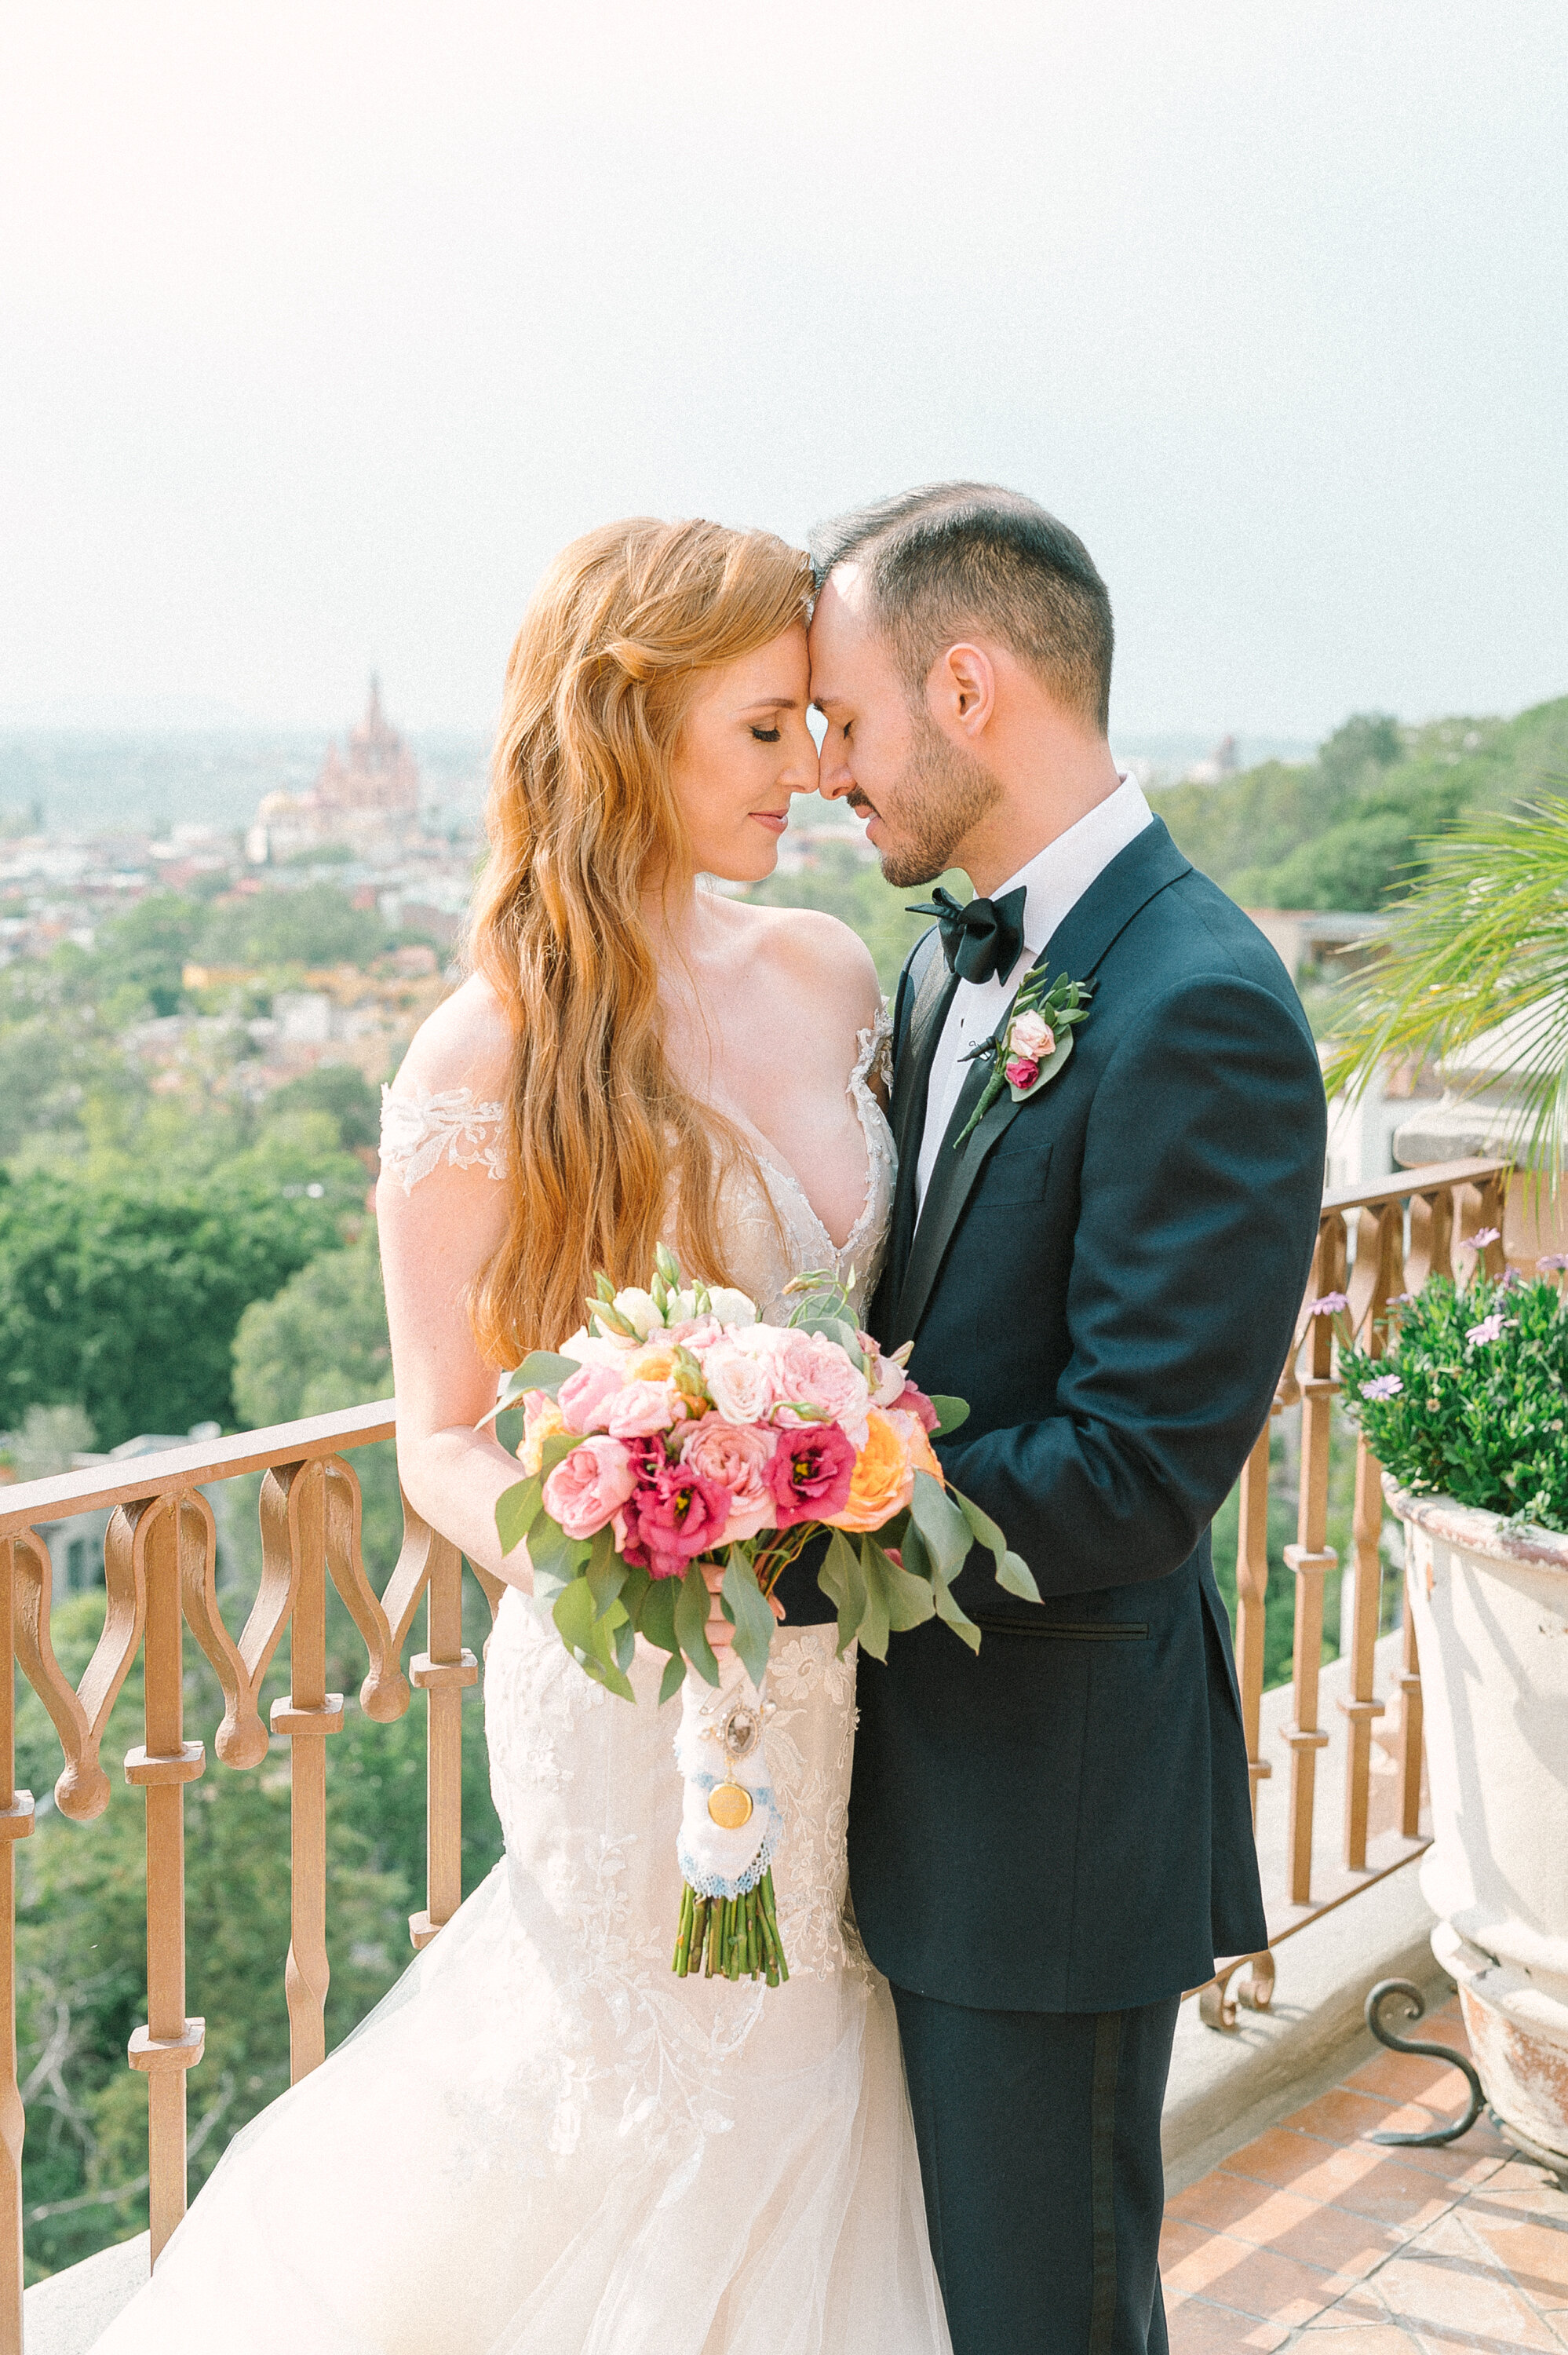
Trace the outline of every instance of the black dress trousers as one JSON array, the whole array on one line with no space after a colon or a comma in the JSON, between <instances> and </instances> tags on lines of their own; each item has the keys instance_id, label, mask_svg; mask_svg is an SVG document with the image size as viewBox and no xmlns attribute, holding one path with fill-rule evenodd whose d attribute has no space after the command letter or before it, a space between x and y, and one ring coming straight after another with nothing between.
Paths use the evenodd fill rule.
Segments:
<instances>
[{"instance_id":1,"label":"black dress trousers","mask_svg":"<svg viewBox=\"0 0 1568 2355\"><path fill-rule=\"evenodd\" d=\"M1157 2264L1164 2194L1159 2126L1180 2003L1175 1997L1133 2009L1098 2013L1001 2012L947 2004L893 1986L924 2182L931 2243L956 2355L1167 2355L1168 2337Z\"/></svg>"}]
</instances>

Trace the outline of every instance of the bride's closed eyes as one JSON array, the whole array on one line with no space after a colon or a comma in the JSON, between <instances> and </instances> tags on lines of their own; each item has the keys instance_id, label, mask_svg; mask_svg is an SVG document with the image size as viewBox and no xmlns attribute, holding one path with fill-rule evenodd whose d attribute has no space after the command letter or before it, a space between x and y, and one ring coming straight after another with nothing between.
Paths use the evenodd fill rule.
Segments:
<instances>
[{"instance_id":1,"label":"bride's closed eyes","mask_svg":"<svg viewBox=\"0 0 1568 2355\"><path fill-rule=\"evenodd\" d=\"M753 727L750 731L756 741L765 743L775 743L780 741L781 730L776 725L770 728Z\"/></svg>"}]
</instances>

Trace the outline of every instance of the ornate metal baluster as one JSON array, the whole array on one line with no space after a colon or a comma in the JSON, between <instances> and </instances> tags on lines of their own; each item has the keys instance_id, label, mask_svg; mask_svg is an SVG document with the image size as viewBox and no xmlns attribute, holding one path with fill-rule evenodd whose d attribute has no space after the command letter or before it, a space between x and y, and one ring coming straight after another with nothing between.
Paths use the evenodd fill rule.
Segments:
<instances>
[{"instance_id":1,"label":"ornate metal baluster","mask_svg":"<svg viewBox=\"0 0 1568 2355\"><path fill-rule=\"evenodd\" d=\"M154 2263L184 2215L186 2203L186 2072L203 2057L205 2021L185 2015L185 1967L183 1787L205 1772L205 1745L183 1738L183 1660L178 1498L164 1497L120 1508L111 1524L105 1549L127 1549L146 1604L143 1655L145 1743L128 1752L123 1764L127 1783L143 1787L146 1811L148 2020L130 2038L129 2063L148 2076L151 2247Z\"/></svg>"},{"instance_id":2,"label":"ornate metal baluster","mask_svg":"<svg viewBox=\"0 0 1568 2355\"><path fill-rule=\"evenodd\" d=\"M1330 1739L1317 1725L1319 1670L1321 1661L1323 1580L1338 1561L1338 1553L1325 1543L1332 1401L1340 1387L1331 1375L1332 1330L1326 1316L1312 1317L1305 1341L1308 1369L1302 1382L1300 1484L1297 1543L1285 1549L1285 1561L1297 1578L1293 1673L1294 1720L1282 1735L1291 1750L1289 1808L1289 1900L1298 1906L1310 1903L1316 1753ZM1342 1217L1337 1210L1321 1220L1311 1288L1319 1297L1343 1289L1347 1241Z\"/></svg>"},{"instance_id":3,"label":"ornate metal baluster","mask_svg":"<svg viewBox=\"0 0 1568 2355\"><path fill-rule=\"evenodd\" d=\"M18 1549L39 1544L30 1534L0 1540L0 1638L3 1676L0 1679L0 2346L21 2352L24 2273L20 2175L26 2121L18 2085L16 2018L15 1931L15 1843L33 1829L33 1795L15 1787L15 1658L13 1640L15 1562Z\"/></svg>"}]
</instances>

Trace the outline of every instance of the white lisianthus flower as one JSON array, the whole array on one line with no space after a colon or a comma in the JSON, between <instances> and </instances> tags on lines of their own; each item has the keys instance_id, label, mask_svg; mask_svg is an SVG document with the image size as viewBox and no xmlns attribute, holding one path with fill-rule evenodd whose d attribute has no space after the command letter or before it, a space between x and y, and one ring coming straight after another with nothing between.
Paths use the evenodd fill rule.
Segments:
<instances>
[{"instance_id":1,"label":"white lisianthus flower","mask_svg":"<svg viewBox=\"0 0 1568 2355\"><path fill-rule=\"evenodd\" d=\"M556 1354L571 1359L583 1366L593 1363L616 1364L634 1344L624 1337L601 1332L599 1336L590 1336L585 1325L561 1345Z\"/></svg>"},{"instance_id":2,"label":"white lisianthus flower","mask_svg":"<svg viewBox=\"0 0 1568 2355\"><path fill-rule=\"evenodd\" d=\"M758 1310L755 1303L740 1290L721 1286L710 1288L711 1312L724 1326L731 1327L748 1327L758 1323Z\"/></svg>"},{"instance_id":3,"label":"white lisianthus flower","mask_svg":"<svg viewBox=\"0 0 1568 2355\"><path fill-rule=\"evenodd\" d=\"M629 1287L617 1293L612 1305L617 1312L633 1326L640 1338L646 1339L652 1331L663 1328L665 1320L649 1292L637 1287Z\"/></svg>"}]
</instances>

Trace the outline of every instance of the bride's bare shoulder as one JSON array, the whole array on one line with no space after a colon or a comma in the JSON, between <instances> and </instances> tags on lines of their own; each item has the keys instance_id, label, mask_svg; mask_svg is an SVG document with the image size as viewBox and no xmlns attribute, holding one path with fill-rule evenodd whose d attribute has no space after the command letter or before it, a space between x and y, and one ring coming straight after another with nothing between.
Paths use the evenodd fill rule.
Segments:
<instances>
[{"instance_id":1,"label":"bride's bare shoulder","mask_svg":"<svg viewBox=\"0 0 1568 2355\"><path fill-rule=\"evenodd\" d=\"M841 1020L848 1014L857 1030L874 1022L882 1004L881 988L872 954L857 933L838 919L821 911L732 903L736 915L747 925L754 968L815 1015Z\"/></svg>"},{"instance_id":2,"label":"bride's bare shoulder","mask_svg":"<svg viewBox=\"0 0 1568 2355\"><path fill-rule=\"evenodd\" d=\"M416 1034L392 1086L394 1095L436 1094L467 1088L477 1103L503 1098L512 1064L513 1031L502 1004L491 984L482 975L471 975L428 1017Z\"/></svg>"}]
</instances>

